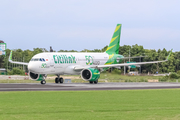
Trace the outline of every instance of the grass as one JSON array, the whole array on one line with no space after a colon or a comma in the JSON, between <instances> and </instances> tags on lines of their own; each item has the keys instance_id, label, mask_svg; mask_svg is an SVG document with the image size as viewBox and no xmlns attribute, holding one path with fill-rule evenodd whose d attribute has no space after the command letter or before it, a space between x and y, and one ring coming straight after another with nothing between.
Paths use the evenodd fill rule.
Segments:
<instances>
[{"instance_id":1,"label":"grass","mask_svg":"<svg viewBox=\"0 0 180 120\"><path fill-rule=\"evenodd\" d=\"M56 120L54 119L63 120L108 120L106 119L117 120L121 119L124 120L176 120L180 119L180 103L179 105L180 97L180 89L166 89L168 90L162 89L164 90L132 90L110 91L57 91L49 92L51 91L43 92L38 91L30 92L0 92L0 120L14 120L21 119L32 120L36 119L41 120Z\"/></svg>"}]
</instances>

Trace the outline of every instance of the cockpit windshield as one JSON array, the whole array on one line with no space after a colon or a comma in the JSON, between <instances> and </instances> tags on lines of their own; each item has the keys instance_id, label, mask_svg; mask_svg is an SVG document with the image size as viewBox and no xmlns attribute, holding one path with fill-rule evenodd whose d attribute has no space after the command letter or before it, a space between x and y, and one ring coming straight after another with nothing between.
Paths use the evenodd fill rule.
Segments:
<instances>
[{"instance_id":1,"label":"cockpit windshield","mask_svg":"<svg viewBox=\"0 0 180 120\"><path fill-rule=\"evenodd\" d=\"M31 61L40 61L45 62L45 59L43 58L32 58Z\"/></svg>"}]
</instances>

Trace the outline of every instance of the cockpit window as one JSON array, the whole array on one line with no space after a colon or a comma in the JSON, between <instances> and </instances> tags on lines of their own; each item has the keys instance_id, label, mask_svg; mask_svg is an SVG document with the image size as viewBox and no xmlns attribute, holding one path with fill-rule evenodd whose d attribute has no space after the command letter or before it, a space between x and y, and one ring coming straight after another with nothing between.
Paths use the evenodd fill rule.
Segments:
<instances>
[{"instance_id":1,"label":"cockpit window","mask_svg":"<svg viewBox=\"0 0 180 120\"><path fill-rule=\"evenodd\" d=\"M43 58L32 58L31 61L38 61L45 62L45 59Z\"/></svg>"},{"instance_id":2,"label":"cockpit window","mask_svg":"<svg viewBox=\"0 0 180 120\"><path fill-rule=\"evenodd\" d=\"M36 58L35 60L34 58L34 61L38 61L40 60Z\"/></svg>"}]
</instances>

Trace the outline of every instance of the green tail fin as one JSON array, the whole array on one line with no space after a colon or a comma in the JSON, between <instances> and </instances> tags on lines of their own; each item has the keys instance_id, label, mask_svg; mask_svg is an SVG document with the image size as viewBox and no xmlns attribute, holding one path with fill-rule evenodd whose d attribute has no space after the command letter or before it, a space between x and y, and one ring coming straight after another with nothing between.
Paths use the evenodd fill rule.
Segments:
<instances>
[{"instance_id":1,"label":"green tail fin","mask_svg":"<svg viewBox=\"0 0 180 120\"><path fill-rule=\"evenodd\" d=\"M120 53L119 52L119 45L120 41L121 29L122 24L117 24L117 25L112 38L110 43L106 51L106 53L111 54L115 53L116 54Z\"/></svg>"}]
</instances>

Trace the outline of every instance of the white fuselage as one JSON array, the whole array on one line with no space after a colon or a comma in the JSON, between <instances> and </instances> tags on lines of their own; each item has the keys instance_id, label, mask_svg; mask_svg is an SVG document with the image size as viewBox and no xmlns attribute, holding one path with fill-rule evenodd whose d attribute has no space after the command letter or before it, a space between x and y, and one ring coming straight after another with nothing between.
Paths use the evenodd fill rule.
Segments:
<instances>
[{"instance_id":1,"label":"white fuselage","mask_svg":"<svg viewBox=\"0 0 180 120\"><path fill-rule=\"evenodd\" d=\"M91 66L99 65L103 65L108 61L109 57L110 56L106 53L74 53L66 52L61 53L59 52L49 52L47 53L41 53L34 56L33 57L29 63L28 66L29 71L38 74L57 74L61 75L66 74L80 74L81 71L75 71L74 68L79 66L83 67L88 68Z\"/></svg>"}]
</instances>

